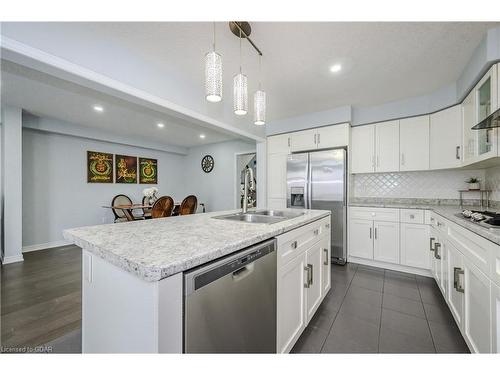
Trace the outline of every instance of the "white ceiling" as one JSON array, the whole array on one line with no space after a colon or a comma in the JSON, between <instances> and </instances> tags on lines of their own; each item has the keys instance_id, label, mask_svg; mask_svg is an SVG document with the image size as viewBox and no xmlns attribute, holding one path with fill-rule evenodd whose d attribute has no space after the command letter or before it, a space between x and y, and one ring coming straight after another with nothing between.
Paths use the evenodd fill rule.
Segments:
<instances>
[{"instance_id":1,"label":"white ceiling","mask_svg":"<svg viewBox=\"0 0 500 375\"><path fill-rule=\"evenodd\" d=\"M146 141L183 147L190 147L236 139L235 135L206 128L116 98L9 62L3 61L2 66L2 103L20 107L35 115L56 118L77 125L81 125L113 133L139 141ZM101 105L105 110L101 113L93 110L93 105ZM157 126L158 121L166 126L160 130ZM205 138L201 139L199 134L204 134Z\"/></svg>"}]
</instances>

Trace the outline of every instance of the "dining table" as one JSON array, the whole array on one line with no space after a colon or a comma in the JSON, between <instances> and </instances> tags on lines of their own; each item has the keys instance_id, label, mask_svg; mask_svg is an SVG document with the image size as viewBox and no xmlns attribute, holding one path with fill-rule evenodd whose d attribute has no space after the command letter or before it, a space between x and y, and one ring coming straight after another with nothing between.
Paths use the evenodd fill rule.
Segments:
<instances>
[{"instance_id":1,"label":"dining table","mask_svg":"<svg viewBox=\"0 0 500 375\"><path fill-rule=\"evenodd\" d=\"M125 218L129 221L133 221L139 219L152 219L151 214L138 217L133 215L133 210L139 209L146 210L151 210L154 204L135 203L137 204L129 204L117 205L111 206L113 205L105 205L101 207L111 209L117 210L121 210L124 214ZM179 212L180 206L180 202L175 202L174 207L172 212L172 216L177 216Z\"/></svg>"}]
</instances>

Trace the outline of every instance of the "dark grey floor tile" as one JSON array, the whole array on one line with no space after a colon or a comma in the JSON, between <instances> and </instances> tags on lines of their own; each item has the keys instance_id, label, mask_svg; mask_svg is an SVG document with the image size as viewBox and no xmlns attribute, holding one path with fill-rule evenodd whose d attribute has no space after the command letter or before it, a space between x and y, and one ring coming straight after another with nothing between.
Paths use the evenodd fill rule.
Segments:
<instances>
[{"instance_id":1,"label":"dark grey floor tile","mask_svg":"<svg viewBox=\"0 0 500 375\"><path fill-rule=\"evenodd\" d=\"M390 294L383 294L383 308L393 310L425 319L426 318L422 302L402 297L395 296Z\"/></svg>"},{"instance_id":2,"label":"dark grey floor tile","mask_svg":"<svg viewBox=\"0 0 500 375\"><path fill-rule=\"evenodd\" d=\"M384 270L380 268L371 267L362 265L359 265L356 272L356 275L366 276L370 276L376 278L384 278Z\"/></svg>"},{"instance_id":3,"label":"dark grey floor tile","mask_svg":"<svg viewBox=\"0 0 500 375\"><path fill-rule=\"evenodd\" d=\"M325 308L331 311L335 311L335 312L339 310L342 303L348 290L348 285L336 283L332 285L332 287L329 292L325 297L322 303L323 308Z\"/></svg>"},{"instance_id":4,"label":"dark grey floor tile","mask_svg":"<svg viewBox=\"0 0 500 375\"><path fill-rule=\"evenodd\" d=\"M437 353L470 353L466 343L463 338L456 324L451 325L449 324L441 324L433 321L429 321L430 328L433 339L436 349Z\"/></svg>"},{"instance_id":5,"label":"dark grey floor tile","mask_svg":"<svg viewBox=\"0 0 500 375\"><path fill-rule=\"evenodd\" d=\"M374 277L371 275L356 273L356 274L352 280L351 285L352 286L362 287L368 289L380 292L382 292L383 288L384 279L380 277Z\"/></svg>"},{"instance_id":6,"label":"dark grey floor tile","mask_svg":"<svg viewBox=\"0 0 500 375\"><path fill-rule=\"evenodd\" d=\"M398 280L399 279L407 279L407 278L415 280L415 275L413 274L402 272L390 270L385 270L385 278L394 279Z\"/></svg>"},{"instance_id":7,"label":"dark grey floor tile","mask_svg":"<svg viewBox=\"0 0 500 375\"><path fill-rule=\"evenodd\" d=\"M331 275L333 283L340 283L349 285L357 270L357 265L352 263L348 263L344 266L336 265L331 265Z\"/></svg>"},{"instance_id":8,"label":"dark grey floor tile","mask_svg":"<svg viewBox=\"0 0 500 375\"><path fill-rule=\"evenodd\" d=\"M434 278L433 277L429 277L418 275L415 276L417 283L420 285L428 285L433 286L433 285L437 286L437 285Z\"/></svg>"},{"instance_id":9,"label":"dark grey floor tile","mask_svg":"<svg viewBox=\"0 0 500 375\"><path fill-rule=\"evenodd\" d=\"M292 349L290 353L320 353L324 343L328 335L329 331L316 327L308 325L304 331L297 342Z\"/></svg>"},{"instance_id":10,"label":"dark grey floor tile","mask_svg":"<svg viewBox=\"0 0 500 375\"><path fill-rule=\"evenodd\" d=\"M443 324L451 325L455 325L454 319L449 308L446 304L430 304L424 303L424 307L426 315L427 320L438 323Z\"/></svg>"},{"instance_id":11,"label":"dark grey floor tile","mask_svg":"<svg viewBox=\"0 0 500 375\"><path fill-rule=\"evenodd\" d=\"M371 323L353 316L339 313L325 342L322 351L324 353L377 353L378 347L379 325Z\"/></svg>"},{"instance_id":12,"label":"dark grey floor tile","mask_svg":"<svg viewBox=\"0 0 500 375\"><path fill-rule=\"evenodd\" d=\"M419 349L427 347L430 349L434 350L433 344L427 320L395 311L386 309L382 309L381 334L385 332L387 339L385 344L389 345L389 339L396 341L403 340L404 336L408 336L412 338L415 346ZM398 333L402 335L396 335L395 333ZM406 347L405 350L409 350Z\"/></svg>"},{"instance_id":13,"label":"dark grey floor tile","mask_svg":"<svg viewBox=\"0 0 500 375\"><path fill-rule=\"evenodd\" d=\"M322 303L318 308L316 312L311 320L308 325L316 328L324 330L329 331L338 312L338 310L333 309L327 304Z\"/></svg>"},{"instance_id":14,"label":"dark grey floor tile","mask_svg":"<svg viewBox=\"0 0 500 375\"><path fill-rule=\"evenodd\" d=\"M418 286L416 280L411 278L403 277L397 277L389 275L390 276L386 275L384 281L385 284L388 284L396 286L401 286L407 288L418 290Z\"/></svg>"},{"instance_id":15,"label":"dark grey floor tile","mask_svg":"<svg viewBox=\"0 0 500 375\"><path fill-rule=\"evenodd\" d=\"M379 353L435 353L434 345L430 342L422 343L424 342L417 341L410 335L393 330L389 328L381 328L380 336L379 349Z\"/></svg>"},{"instance_id":16,"label":"dark grey floor tile","mask_svg":"<svg viewBox=\"0 0 500 375\"><path fill-rule=\"evenodd\" d=\"M360 298L352 298L346 297L340 309L339 314L347 315L355 317L371 323L376 325L380 325L381 313L381 306L370 301L371 300Z\"/></svg>"},{"instance_id":17,"label":"dark grey floor tile","mask_svg":"<svg viewBox=\"0 0 500 375\"><path fill-rule=\"evenodd\" d=\"M414 288L410 286L402 284L392 282L385 280L384 283L384 288L383 290L384 294L388 294L415 300L416 301L421 301L420 294L418 288Z\"/></svg>"},{"instance_id":18,"label":"dark grey floor tile","mask_svg":"<svg viewBox=\"0 0 500 375\"><path fill-rule=\"evenodd\" d=\"M371 304L375 307L381 307L382 303L382 293L368 289L352 285L351 285L346 295L344 302L353 299L358 299Z\"/></svg>"},{"instance_id":19,"label":"dark grey floor tile","mask_svg":"<svg viewBox=\"0 0 500 375\"><path fill-rule=\"evenodd\" d=\"M422 302L426 304L442 305L446 305L446 303L439 288L437 286L435 287L427 286L429 287L423 287L419 286L419 289L421 297Z\"/></svg>"}]
</instances>

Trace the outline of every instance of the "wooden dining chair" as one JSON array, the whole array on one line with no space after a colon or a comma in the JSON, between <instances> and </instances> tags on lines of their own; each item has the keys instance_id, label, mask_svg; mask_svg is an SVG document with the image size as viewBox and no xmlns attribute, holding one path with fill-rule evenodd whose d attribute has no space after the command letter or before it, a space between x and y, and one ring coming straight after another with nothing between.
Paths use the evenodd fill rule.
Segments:
<instances>
[{"instance_id":1,"label":"wooden dining chair","mask_svg":"<svg viewBox=\"0 0 500 375\"><path fill-rule=\"evenodd\" d=\"M112 208L115 206L122 205L130 205L132 204L132 200L127 196L123 194L120 194L113 197L111 204L112 210L115 217L114 222L123 222L128 221L126 215L124 211L120 209L116 209Z\"/></svg>"},{"instance_id":2,"label":"wooden dining chair","mask_svg":"<svg viewBox=\"0 0 500 375\"><path fill-rule=\"evenodd\" d=\"M173 208L174 208L174 202L172 197L168 196L162 196L156 200L153 206L151 211L151 215L153 219L158 218L167 217L171 216Z\"/></svg>"},{"instance_id":3,"label":"wooden dining chair","mask_svg":"<svg viewBox=\"0 0 500 375\"><path fill-rule=\"evenodd\" d=\"M188 215L193 214L196 212L197 208L197 197L193 195L188 195L182 202L179 209L179 215Z\"/></svg>"}]
</instances>

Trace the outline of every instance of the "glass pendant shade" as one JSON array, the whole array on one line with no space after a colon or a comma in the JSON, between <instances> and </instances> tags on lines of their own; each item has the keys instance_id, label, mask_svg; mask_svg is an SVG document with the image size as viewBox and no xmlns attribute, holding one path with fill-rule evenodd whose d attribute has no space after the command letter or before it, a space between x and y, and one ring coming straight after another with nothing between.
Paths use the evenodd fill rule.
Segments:
<instances>
[{"instance_id":1,"label":"glass pendant shade","mask_svg":"<svg viewBox=\"0 0 500 375\"><path fill-rule=\"evenodd\" d=\"M266 94L263 90L259 90L255 92L254 97L254 124L257 125L265 125L266 107Z\"/></svg>"},{"instance_id":2,"label":"glass pendant shade","mask_svg":"<svg viewBox=\"0 0 500 375\"><path fill-rule=\"evenodd\" d=\"M210 102L220 102L222 99L222 59L221 55L213 51L206 54L205 59L205 82L206 100Z\"/></svg>"},{"instance_id":3,"label":"glass pendant shade","mask_svg":"<svg viewBox=\"0 0 500 375\"><path fill-rule=\"evenodd\" d=\"M234 97L234 113L237 115L246 115L248 111L248 105L247 82L247 76L241 73L234 76L233 84L234 93L233 91Z\"/></svg>"}]
</instances>

